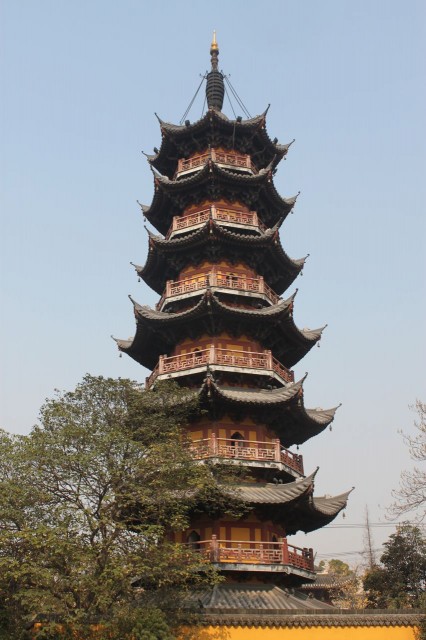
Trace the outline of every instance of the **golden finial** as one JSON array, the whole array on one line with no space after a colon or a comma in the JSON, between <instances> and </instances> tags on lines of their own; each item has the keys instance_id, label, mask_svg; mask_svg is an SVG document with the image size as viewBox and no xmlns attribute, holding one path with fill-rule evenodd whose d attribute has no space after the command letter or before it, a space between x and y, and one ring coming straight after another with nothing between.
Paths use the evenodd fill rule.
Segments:
<instances>
[{"instance_id":1,"label":"golden finial","mask_svg":"<svg viewBox=\"0 0 426 640\"><path fill-rule=\"evenodd\" d=\"M219 49L216 38L216 32L214 29L213 34L213 39L211 45L211 53L214 51L218 51Z\"/></svg>"}]
</instances>

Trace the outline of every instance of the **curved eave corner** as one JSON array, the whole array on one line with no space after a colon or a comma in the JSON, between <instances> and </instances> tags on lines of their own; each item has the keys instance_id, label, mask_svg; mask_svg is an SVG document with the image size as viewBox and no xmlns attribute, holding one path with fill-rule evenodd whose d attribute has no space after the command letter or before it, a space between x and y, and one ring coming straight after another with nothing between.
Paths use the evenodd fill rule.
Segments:
<instances>
[{"instance_id":1,"label":"curved eave corner","mask_svg":"<svg viewBox=\"0 0 426 640\"><path fill-rule=\"evenodd\" d=\"M111 337L114 341L116 344L119 351L120 352L128 353L133 343L134 339L130 338L126 340L117 338L112 335L111 336Z\"/></svg>"},{"instance_id":2,"label":"curved eave corner","mask_svg":"<svg viewBox=\"0 0 426 640\"><path fill-rule=\"evenodd\" d=\"M336 496L311 497L307 504L302 507L301 511L305 515L306 519L303 524L301 523L300 529L306 533L316 530L329 524L347 507L348 497L354 489L353 487L348 491Z\"/></svg>"},{"instance_id":3,"label":"curved eave corner","mask_svg":"<svg viewBox=\"0 0 426 640\"><path fill-rule=\"evenodd\" d=\"M312 502L312 507L319 513L326 517L330 517L334 519L340 512L346 508L349 496L355 488L353 487L349 490L336 496L328 497L330 496L317 497L313 497Z\"/></svg>"}]
</instances>

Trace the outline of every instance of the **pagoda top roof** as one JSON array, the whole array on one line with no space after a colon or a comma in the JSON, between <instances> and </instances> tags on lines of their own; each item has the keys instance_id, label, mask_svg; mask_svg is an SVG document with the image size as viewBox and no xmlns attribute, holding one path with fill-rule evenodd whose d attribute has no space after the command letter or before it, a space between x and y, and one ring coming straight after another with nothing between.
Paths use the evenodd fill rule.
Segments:
<instances>
[{"instance_id":1,"label":"pagoda top roof","mask_svg":"<svg viewBox=\"0 0 426 640\"><path fill-rule=\"evenodd\" d=\"M266 123L266 116L269 109L269 104L264 112L249 119L243 119L233 120L227 117L222 111L215 109L210 109L198 120L193 123L178 125L163 120L157 115L159 121L162 133L166 135L179 137L180 136L186 136L188 131L192 134L197 131L204 128L210 122L221 123L230 127L242 130L256 128L264 128Z\"/></svg>"},{"instance_id":2,"label":"pagoda top roof","mask_svg":"<svg viewBox=\"0 0 426 640\"><path fill-rule=\"evenodd\" d=\"M161 294L168 279L174 279L190 259L195 264L207 259L217 262L218 257L229 257L231 249L234 260L238 259L251 266L262 276L278 295L282 294L291 284L303 268L306 258L293 260L285 253L280 242L278 225L256 235L243 234L228 230L214 220L208 220L202 227L185 235L167 239L149 232L149 248L147 260L143 267L135 266L137 273L152 289Z\"/></svg>"},{"instance_id":3,"label":"pagoda top roof","mask_svg":"<svg viewBox=\"0 0 426 640\"><path fill-rule=\"evenodd\" d=\"M160 233L166 235L170 227L174 216L182 215L186 207L207 200L214 201L223 197L231 202L239 201L257 212L263 223L267 226L272 226L284 220L293 208L299 194L289 198L282 198L275 188L272 178L272 164L260 170L258 174L246 174L222 167L210 159L201 169L188 176L183 177L178 180L172 180L165 176L155 172L155 193L150 207L142 206L143 214Z\"/></svg>"},{"instance_id":4,"label":"pagoda top roof","mask_svg":"<svg viewBox=\"0 0 426 640\"><path fill-rule=\"evenodd\" d=\"M208 146L235 150L240 153L249 154L257 168L261 169L271 164L274 168L287 153L289 148L294 141L286 144L279 144L276 139L271 140L266 130L266 116L269 106L262 114L248 119L230 119L218 109L210 108L203 117L193 123L187 122L183 125L176 125L165 121L158 117L162 136L161 148L152 155L147 155L148 160L152 166L163 174L171 178L175 173L178 160L190 156L195 153L204 151Z\"/></svg>"},{"instance_id":5,"label":"pagoda top roof","mask_svg":"<svg viewBox=\"0 0 426 640\"><path fill-rule=\"evenodd\" d=\"M141 306L131 298L137 323L137 330L133 340L117 340L118 347L142 365L153 370L161 354L169 353L176 343L191 335L207 333L215 335L221 331L238 327L243 332L256 337L267 348L273 350L275 356L288 368L294 366L320 339L324 327L316 330L298 329L293 320L292 311L295 293L286 300L281 300L278 304L258 309L248 309L231 306L219 300L211 289L207 288L191 308L178 312L169 313L155 310L147 306Z\"/></svg>"}]
</instances>

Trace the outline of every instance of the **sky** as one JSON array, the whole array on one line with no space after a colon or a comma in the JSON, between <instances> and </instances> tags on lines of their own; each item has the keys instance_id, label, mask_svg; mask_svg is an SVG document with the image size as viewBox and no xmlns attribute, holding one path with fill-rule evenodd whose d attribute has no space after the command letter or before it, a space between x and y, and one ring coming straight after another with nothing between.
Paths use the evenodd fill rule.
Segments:
<instances>
[{"instance_id":1,"label":"sky","mask_svg":"<svg viewBox=\"0 0 426 640\"><path fill-rule=\"evenodd\" d=\"M86 373L143 380L147 372L127 356L120 359L111 335L125 339L135 333L129 294L140 303L154 305L158 298L136 275L129 262L145 264L147 237L137 200L149 205L153 192L152 175L142 151L149 153L162 142L155 112L163 119L178 124L209 64L209 50L213 29L217 30L221 69L228 75L251 115L260 114L269 105L267 132L282 143L296 139L275 177L276 189L285 197L301 192L294 211L280 230L283 247L294 258L310 255L303 274L286 293L298 288L294 316L297 326L315 328L328 322L319 350L315 347L295 368L296 380L307 371L304 406L328 408L342 403L331 428L301 447L307 474L318 466L315 495L336 495L356 486L344 515L322 531L294 536L291 543L315 548L317 560L337 557L358 566L363 560L365 511L367 506L376 550L395 529L386 514L402 470L413 466L399 431L414 433L412 405L416 398L425 399L425 306L426 4L420 0L323 0L206 1L86 0L1 0L1 201L0 350L1 366L0 425L10 432L27 433L37 421L39 408L55 389L72 390ZM188 114L192 122L202 116L202 98ZM223 112L233 117L228 103Z\"/></svg>"}]
</instances>

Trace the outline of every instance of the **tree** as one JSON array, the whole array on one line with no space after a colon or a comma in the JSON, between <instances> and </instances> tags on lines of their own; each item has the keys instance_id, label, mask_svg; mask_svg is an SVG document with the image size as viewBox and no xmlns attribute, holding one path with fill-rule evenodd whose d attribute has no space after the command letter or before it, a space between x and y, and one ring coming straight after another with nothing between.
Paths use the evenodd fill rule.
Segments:
<instances>
[{"instance_id":1,"label":"tree","mask_svg":"<svg viewBox=\"0 0 426 640\"><path fill-rule=\"evenodd\" d=\"M426 567L426 540L418 527L409 524L405 524L398 527L395 533L391 535L388 541L384 543L385 550L381 557L382 566L378 566L369 571L364 578L364 588L367 593L369 606L381 608L389 608L420 607L425 605Z\"/></svg>"},{"instance_id":2,"label":"tree","mask_svg":"<svg viewBox=\"0 0 426 640\"><path fill-rule=\"evenodd\" d=\"M391 514L396 517L414 510L418 510L418 520L422 521L426 514L426 472L416 466L413 471L404 471L401 475L400 488L392 493L396 499L390 510ZM415 406L411 408L417 413L417 418L413 423L418 432L416 436L406 435L403 434L404 441L409 448L410 454L412 459L420 462L426 462L426 403L416 400Z\"/></svg>"},{"instance_id":3,"label":"tree","mask_svg":"<svg viewBox=\"0 0 426 640\"><path fill-rule=\"evenodd\" d=\"M339 576L344 577L353 575L353 571L352 571L347 563L345 563L339 559L331 559L328 564L328 573L334 576Z\"/></svg>"},{"instance_id":4,"label":"tree","mask_svg":"<svg viewBox=\"0 0 426 640\"><path fill-rule=\"evenodd\" d=\"M339 559L330 559L327 564L327 574L333 578L329 591L331 600L336 607L347 609L359 609L366 607L366 598L362 588L362 584L357 570L351 569L349 565ZM325 569L325 562L323 566Z\"/></svg>"},{"instance_id":5,"label":"tree","mask_svg":"<svg viewBox=\"0 0 426 640\"><path fill-rule=\"evenodd\" d=\"M53 639L60 625L61 638L78 633L88 638L94 623L99 623L96 638L101 639L99 627L109 640L118 637L153 637L139 633L142 628L147 632L147 611L153 611L149 621L168 639L167 619L158 610L167 610L167 597L177 609L177 592L217 580L213 570L200 554L183 545L172 544L167 538L167 532L186 528L191 510L197 507L203 495L208 495L213 509L216 499L220 509L238 509L238 501L222 490L211 467L197 463L192 459L181 427L197 407L187 392L167 384L157 385L155 391L146 392L129 380L86 376L73 392L59 393L42 406L39 425L27 436L13 437L0 430L0 603L0 639L2 624L5 638L18 638L25 627L42 614L46 618L40 634Z\"/></svg>"}]
</instances>

